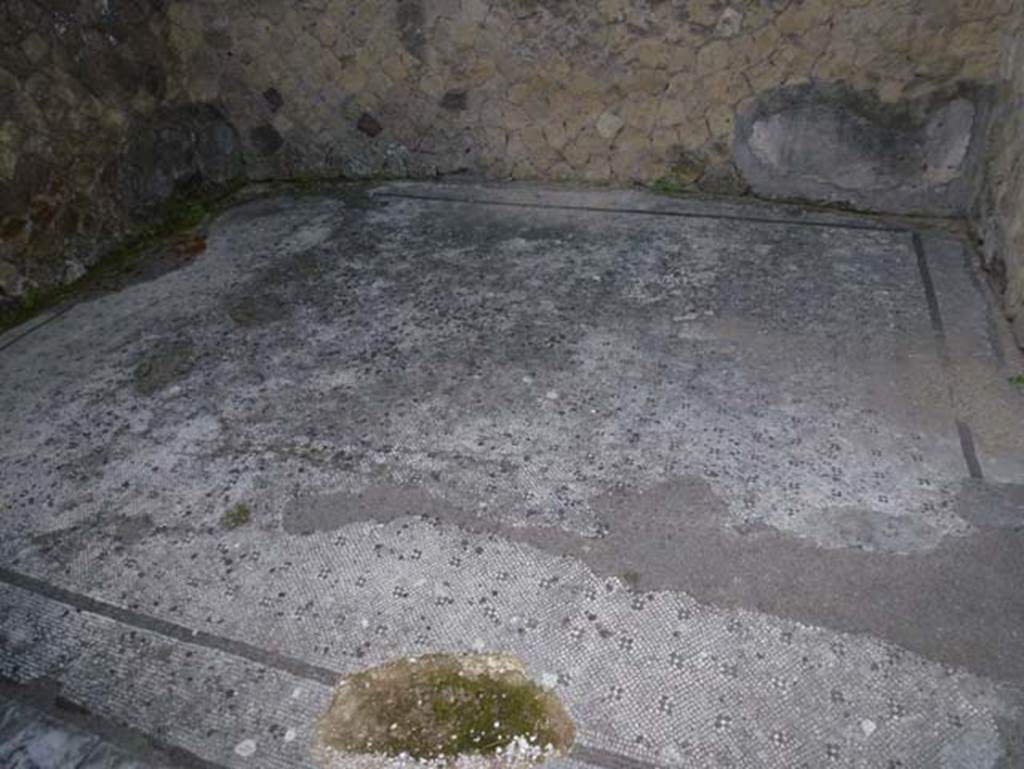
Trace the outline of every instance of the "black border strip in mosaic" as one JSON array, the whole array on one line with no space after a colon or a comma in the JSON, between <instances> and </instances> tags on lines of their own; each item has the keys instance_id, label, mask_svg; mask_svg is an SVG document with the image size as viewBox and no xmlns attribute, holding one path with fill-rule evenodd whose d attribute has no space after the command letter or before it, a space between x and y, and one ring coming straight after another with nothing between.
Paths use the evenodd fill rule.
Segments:
<instances>
[{"instance_id":1,"label":"black border strip in mosaic","mask_svg":"<svg viewBox=\"0 0 1024 769\"><path fill-rule=\"evenodd\" d=\"M920 233L915 230L912 234L912 243L934 334L937 353L945 375L950 406L955 416L955 423L964 460L970 477L979 480L984 477L977 453L972 431L968 423L959 417L955 393L951 358L949 353L944 324L928 262L927 255Z\"/></svg>"},{"instance_id":2,"label":"black border strip in mosaic","mask_svg":"<svg viewBox=\"0 0 1024 769\"><path fill-rule=\"evenodd\" d=\"M0 582L28 591L79 610L102 616L128 626L155 633L182 642L230 654L305 679L333 687L341 677L341 673L293 658L264 650L246 643L198 630L120 607L85 595L73 592L34 577L0 567ZM605 769L662 769L658 766L629 756L577 743L570 752L570 758ZM140 737L147 739L163 752L172 755L191 769L224 769L219 765L206 761L172 745L166 745L139 732ZM18 687L0 677L0 694L4 693L5 685ZM73 711L80 708L74 703L65 700L65 709Z\"/></svg>"},{"instance_id":3,"label":"black border strip in mosaic","mask_svg":"<svg viewBox=\"0 0 1024 769\"><path fill-rule=\"evenodd\" d=\"M613 214L657 216L677 218L743 222L747 223L857 230L900 234L911 232L904 226L806 219L795 219L760 216L745 216L737 214L721 214L686 211L573 205L539 202L508 201L454 197L382 191L371 193L373 197L488 206Z\"/></svg>"},{"instance_id":4,"label":"black border strip in mosaic","mask_svg":"<svg viewBox=\"0 0 1024 769\"><path fill-rule=\"evenodd\" d=\"M0 345L0 352L2 352L38 330L58 319L75 307L78 303L72 303L55 310L50 314L41 318L28 321L23 325L29 326L27 329ZM10 330L13 331L19 327L17 326Z\"/></svg>"},{"instance_id":5,"label":"black border strip in mosaic","mask_svg":"<svg viewBox=\"0 0 1024 769\"><path fill-rule=\"evenodd\" d=\"M201 646L226 653L305 679L333 687L341 677L340 673L293 658L267 651L252 645L199 630L194 630L182 625L122 608L88 596L70 591L39 579L0 567L0 581L72 607L114 620L123 624L162 635L180 642Z\"/></svg>"}]
</instances>

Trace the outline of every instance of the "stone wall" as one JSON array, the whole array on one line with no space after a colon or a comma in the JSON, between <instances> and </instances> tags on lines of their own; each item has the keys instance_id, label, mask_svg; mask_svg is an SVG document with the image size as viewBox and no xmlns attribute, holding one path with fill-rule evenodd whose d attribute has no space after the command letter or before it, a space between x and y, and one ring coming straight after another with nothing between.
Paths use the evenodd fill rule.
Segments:
<instances>
[{"instance_id":1,"label":"stone wall","mask_svg":"<svg viewBox=\"0 0 1024 769\"><path fill-rule=\"evenodd\" d=\"M463 173L495 178L654 184L660 188L815 200L877 210L962 214L968 209L979 171L992 93L1000 80L998 30L1008 28L1016 0L3 0L0 4L0 309L33 292L71 281L137 224L154 219L175 197L221 187L233 179L424 177Z\"/></svg>"},{"instance_id":2,"label":"stone wall","mask_svg":"<svg viewBox=\"0 0 1024 769\"><path fill-rule=\"evenodd\" d=\"M1018 344L1024 349L1024 4L1021 5L1014 23L1006 27L1002 48L1002 68L1003 80L997 92L996 105L987 144L988 148L983 182L979 189L973 216L975 227L980 237L983 261L1001 295Z\"/></svg>"},{"instance_id":3,"label":"stone wall","mask_svg":"<svg viewBox=\"0 0 1024 769\"><path fill-rule=\"evenodd\" d=\"M177 193L188 194L226 182L242 173L239 143L233 130L214 105L184 104L172 98L173 60L168 42L165 0L5 0L0 3L0 313L36 293L73 281L135 226L154 219Z\"/></svg>"},{"instance_id":4,"label":"stone wall","mask_svg":"<svg viewBox=\"0 0 1024 769\"><path fill-rule=\"evenodd\" d=\"M706 191L814 199L883 210L963 213L970 200L989 88L998 78L997 31L1010 15L1011 0L292 0L180 0L171 4L172 44L182 61L188 99L222 103L242 133L249 168L255 177L342 175L353 177L478 173L488 177L654 183L667 189L700 188Z\"/></svg>"}]
</instances>

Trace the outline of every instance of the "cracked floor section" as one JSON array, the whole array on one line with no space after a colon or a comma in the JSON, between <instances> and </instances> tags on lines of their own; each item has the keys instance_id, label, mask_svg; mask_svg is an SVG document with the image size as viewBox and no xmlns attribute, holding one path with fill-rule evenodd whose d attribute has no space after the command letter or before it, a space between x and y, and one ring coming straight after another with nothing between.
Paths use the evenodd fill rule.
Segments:
<instances>
[{"instance_id":1,"label":"cracked floor section","mask_svg":"<svg viewBox=\"0 0 1024 769\"><path fill-rule=\"evenodd\" d=\"M181 269L78 306L0 349L0 410L7 438L0 447L0 674L17 692L47 687L92 716L145 736L186 763L207 766L311 766L316 722L338 677L403 656L436 653L512 653L565 704L577 728L577 747L561 764L608 767L999 767L1020 765L1024 459L1019 450L1024 401L1007 380L1009 349L963 245L949 234L784 208L669 201L640 193L458 185L388 185L372 193L264 197L231 210L212 227L205 255Z\"/></svg>"}]
</instances>

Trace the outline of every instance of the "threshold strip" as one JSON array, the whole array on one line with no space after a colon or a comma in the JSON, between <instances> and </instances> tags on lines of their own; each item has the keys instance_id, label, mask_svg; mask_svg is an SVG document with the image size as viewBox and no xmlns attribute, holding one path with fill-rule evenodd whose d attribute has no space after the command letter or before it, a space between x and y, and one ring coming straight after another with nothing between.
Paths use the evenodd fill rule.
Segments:
<instances>
[{"instance_id":1,"label":"threshold strip","mask_svg":"<svg viewBox=\"0 0 1024 769\"><path fill-rule=\"evenodd\" d=\"M657 216L690 219L703 219L754 223L842 229L902 234L912 232L906 227L891 225L844 222L828 222L817 220L809 220L705 213L669 210L638 209L594 206L582 206L552 203L488 200L393 192L372 192L373 197L403 199L500 207L577 211L581 212Z\"/></svg>"},{"instance_id":2,"label":"threshold strip","mask_svg":"<svg viewBox=\"0 0 1024 769\"><path fill-rule=\"evenodd\" d=\"M183 748L146 733L95 714L82 705L35 682L31 685L16 682L0 674L0 696L34 710L40 716L50 718L64 725L84 731L128 754L130 758L145 761L158 757L138 754L151 752L159 754L160 764L168 760L185 769L227 769L221 764L209 761Z\"/></svg>"},{"instance_id":3,"label":"threshold strip","mask_svg":"<svg viewBox=\"0 0 1024 769\"><path fill-rule=\"evenodd\" d=\"M59 603L178 641L229 654L307 680L332 687L344 676L340 672L308 663L300 659L268 651L244 642L189 628L183 625L124 608L0 566L0 581ZM571 748L569 757L604 769L663 769L658 765L614 752L577 743ZM225 769L220 765L212 763L176 746L164 743L143 733L125 726L124 731L140 736L162 751L172 755L191 769ZM64 711L90 713L83 706L61 697L57 703ZM23 687L15 682L6 685L6 679L0 677L0 695L9 687ZM105 722L97 718L97 733L103 737Z\"/></svg>"},{"instance_id":4,"label":"threshold strip","mask_svg":"<svg viewBox=\"0 0 1024 769\"><path fill-rule=\"evenodd\" d=\"M960 417L955 392L952 362L950 357L944 325L922 238L915 230L912 234L912 242L920 276L924 290L937 351L946 380L948 400L955 417L955 423L963 456L970 478L981 480L984 476L978 456L972 430L967 422Z\"/></svg>"},{"instance_id":5,"label":"threshold strip","mask_svg":"<svg viewBox=\"0 0 1024 769\"><path fill-rule=\"evenodd\" d=\"M56 311L47 317L31 326L26 330L0 345L0 352L12 347L14 344L61 317L75 307L77 303L72 303ZM30 323L33 321L28 321L25 323Z\"/></svg>"}]
</instances>

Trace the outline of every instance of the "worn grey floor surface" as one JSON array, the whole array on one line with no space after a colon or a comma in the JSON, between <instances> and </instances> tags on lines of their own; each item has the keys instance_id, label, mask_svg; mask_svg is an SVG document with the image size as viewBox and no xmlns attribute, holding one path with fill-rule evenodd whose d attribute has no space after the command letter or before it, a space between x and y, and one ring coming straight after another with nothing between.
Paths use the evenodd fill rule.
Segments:
<instances>
[{"instance_id":1,"label":"worn grey floor surface","mask_svg":"<svg viewBox=\"0 0 1024 769\"><path fill-rule=\"evenodd\" d=\"M578 746L565 767L1021 767L1024 673L1024 394L1007 380L1021 368L962 241L943 231L781 207L667 200L635 192L395 183L373 191L262 198L231 209L212 226L206 253L185 267L0 336L0 664L6 720L0 723L0 757L54 748L60 711L78 714L62 738L82 755L77 765L311 766L316 723L338 675L399 656L438 651L509 651L564 700L578 726ZM223 516L242 504L252 513L248 524L226 529Z\"/></svg>"}]
</instances>

